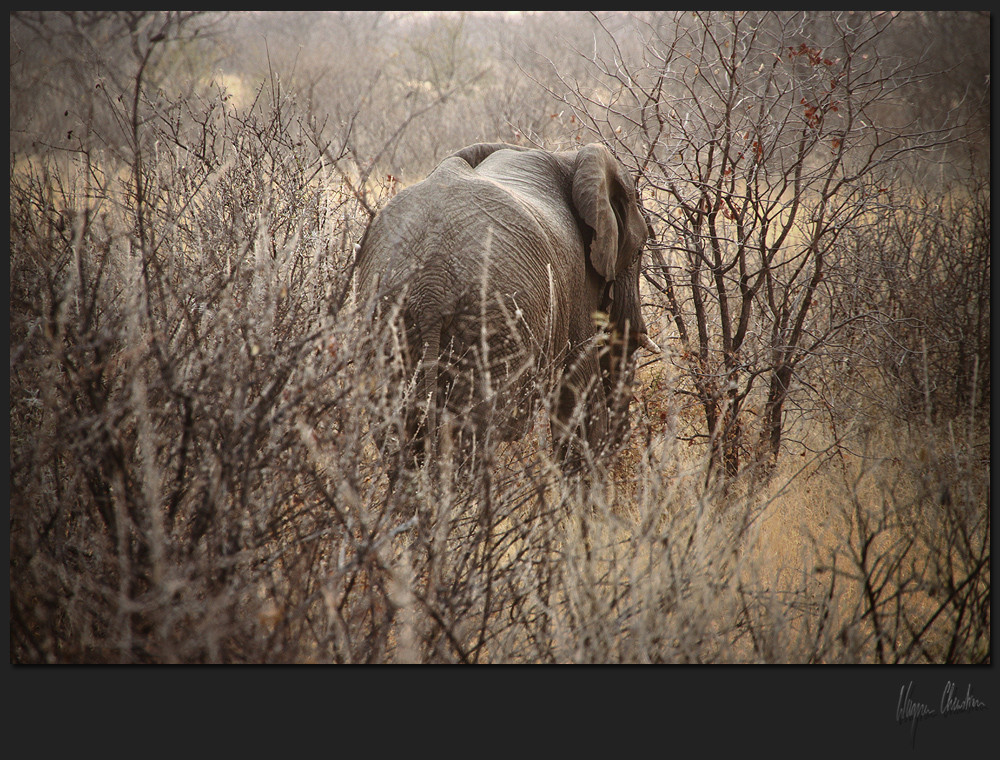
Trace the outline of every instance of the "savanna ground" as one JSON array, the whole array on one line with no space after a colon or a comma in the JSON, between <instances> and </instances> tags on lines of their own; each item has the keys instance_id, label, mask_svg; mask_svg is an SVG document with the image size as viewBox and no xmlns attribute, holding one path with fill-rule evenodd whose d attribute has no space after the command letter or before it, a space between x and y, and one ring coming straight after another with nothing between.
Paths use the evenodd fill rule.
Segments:
<instances>
[{"instance_id":1,"label":"savanna ground","mask_svg":"<svg viewBox=\"0 0 1000 760\"><path fill-rule=\"evenodd\" d=\"M11 662L990 663L990 307L989 16L975 13L233 14L12 13L10 195L10 652ZM514 445L481 440L474 462L444 461L388 484L399 463L391 431L408 399L392 373L351 287L354 249L372 213L454 150L476 141L504 141L555 150L603 141L634 174L653 230L643 273L644 311L662 356L643 356L635 384L630 437L616 457L594 453L581 472L567 472L550 459L545 424Z\"/></svg>"}]
</instances>

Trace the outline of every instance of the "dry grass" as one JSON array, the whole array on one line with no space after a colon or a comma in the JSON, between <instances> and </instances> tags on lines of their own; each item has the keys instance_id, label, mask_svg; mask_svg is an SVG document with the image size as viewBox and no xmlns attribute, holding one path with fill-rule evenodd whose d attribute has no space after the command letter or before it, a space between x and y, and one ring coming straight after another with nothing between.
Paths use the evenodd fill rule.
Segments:
<instances>
[{"instance_id":1,"label":"dry grass","mask_svg":"<svg viewBox=\"0 0 1000 760\"><path fill-rule=\"evenodd\" d=\"M990 621L988 431L972 426L965 446L942 446L949 434L922 426L904 434L884 428L867 430L849 443L858 445L858 454L841 446L834 457L807 464L801 471L791 474L788 461L781 467L763 508L758 543L748 566L776 597L799 597L788 609L801 608L789 621L777 651L812 652L808 661L889 662L951 662L960 647L973 662L988 658ZM931 461L933 447L941 452Z\"/></svg>"},{"instance_id":2,"label":"dry grass","mask_svg":"<svg viewBox=\"0 0 1000 760\"><path fill-rule=\"evenodd\" d=\"M705 448L678 437L699 421L672 393L675 379L664 362L642 368L628 445L616 460L592 459L584 473L566 474L550 458L544 426L514 445L483 441L472 462L441 461L401 475L395 435L404 401L380 342L349 299L351 253L366 218L348 193L315 191L342 186L301 143L286 139L293 125L264 113L220 122L210 150L195 162L178 151L150 152L125 183L87 169L98 156L11 172L11 521L11 661L26 662L980 662L990 660L989 434L975 416L912 425L905 436L893 417L837 437L821 418L798 421L815 454L790 445L768 481L706 482Z\"/></svg>"}]
</instances>

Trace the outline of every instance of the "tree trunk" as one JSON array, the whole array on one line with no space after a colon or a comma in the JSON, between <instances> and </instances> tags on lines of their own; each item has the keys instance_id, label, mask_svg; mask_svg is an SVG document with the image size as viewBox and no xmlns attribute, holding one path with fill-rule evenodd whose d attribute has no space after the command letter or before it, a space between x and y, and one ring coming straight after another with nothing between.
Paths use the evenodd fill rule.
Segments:
<instances>
[{"instance_id":1,"label":"tree trunk","mask_svg":"<svg viewBox=\"0 0 1000 760\"><path fill-rule=\"evenodd\" d=\"M761 431L761 442L760 449L772 467L777 460L780 450L782 431L782 418L783 404L787 397L788 386L792 375L792 367L783 362L772 371L768 397L764 412L764 424Z\"/></svg>"}]
</instances>

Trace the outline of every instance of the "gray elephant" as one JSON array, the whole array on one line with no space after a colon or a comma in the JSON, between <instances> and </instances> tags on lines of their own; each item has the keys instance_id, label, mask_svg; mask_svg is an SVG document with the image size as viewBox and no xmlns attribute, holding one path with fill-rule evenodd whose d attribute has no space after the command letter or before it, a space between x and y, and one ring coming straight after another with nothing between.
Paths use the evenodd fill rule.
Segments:
<instances>
[{"instance_id":1,"label":"gray elephant","mask_svg":"<svg viewBox=\"0 0 1000 760\"><path fill-rule=\"evenodd\" d=\"M553 444L564 461L585 442L594 448L621 441L627 431L627 416L636 347L658 350L648 337L639 302L640 253L650 230L638 206L634 184L626 170L601 143L570 151L550 152L504 144L472 144L442 161L425 180L398 193L373 219L361 242L356 263L358 292L382 322L395 320L404 375L411 391L402 438L420 450L436 444L438 428L446 416L465 444L489 434L508 441L525 435L540 399L548 397Z\"/></svg>"}]
</instances>

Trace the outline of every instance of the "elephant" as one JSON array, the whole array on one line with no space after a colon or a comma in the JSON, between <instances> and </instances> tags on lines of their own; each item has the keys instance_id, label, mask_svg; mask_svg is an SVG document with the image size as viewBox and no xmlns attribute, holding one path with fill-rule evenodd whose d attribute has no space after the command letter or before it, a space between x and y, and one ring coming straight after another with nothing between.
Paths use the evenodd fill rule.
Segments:
<instances>
[{"instance_id":1,"label":"elephant","mask_svg":"<svg viewBox=\"0 0 1000 760\"><path fill-rule=\"evenodd\" d=\"M657 353L640 310L639 283L640 256L651 229L638 204L634 180L603 144L592 143L575 150L553 152L501 143L477 143L444 158L424 180L400 191L373 217L356 252L357 292L369 306L371 318L396 325L403 376L411 391L401 435L423 458L436 447L437 433L445 415L467 444L488 434L510 441L525 436L541 399L548 398L551 438L556 455L564 462L587 446L594 450L622 443L628 432L628 410L638 346Z\"/></svg>"}]
</instances>

